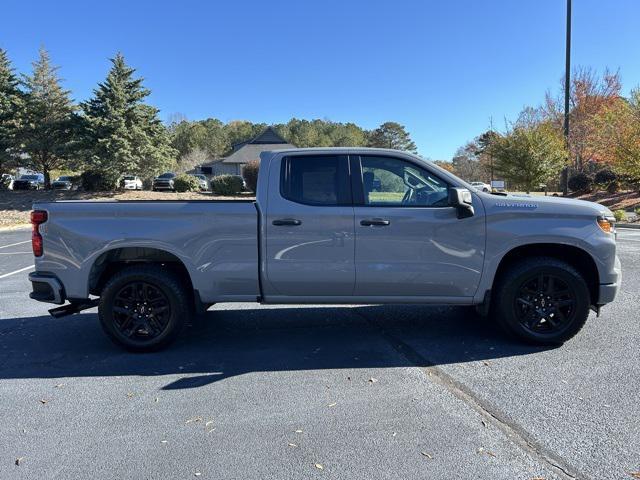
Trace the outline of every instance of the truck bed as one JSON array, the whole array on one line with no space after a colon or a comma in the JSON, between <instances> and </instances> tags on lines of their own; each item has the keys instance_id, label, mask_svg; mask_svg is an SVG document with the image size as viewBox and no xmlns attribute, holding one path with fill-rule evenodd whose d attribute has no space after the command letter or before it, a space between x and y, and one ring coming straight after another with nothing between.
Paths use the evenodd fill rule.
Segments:
<instances>
[{"instance_id":1,"label":"truck bed","mask_svg":"<svg viewBox=\"0 0 640 480\"><path fill-rule=\"evenodd\" d=\"M37 270L55 274L65 286L67 298L86 298L92 276L96 275L94 263L100 264L99 258L117 249L160 249L177 257L184 265L191 277L194 289L198 291L203 302L211 303L220 301L253 300L259 295L258 270L257 210L253 200L194 201L65 201L34 204L34 209L48 211L48 221L40 227L44 240L44 255L36 260Z\"/></svg>"}]
</instances>

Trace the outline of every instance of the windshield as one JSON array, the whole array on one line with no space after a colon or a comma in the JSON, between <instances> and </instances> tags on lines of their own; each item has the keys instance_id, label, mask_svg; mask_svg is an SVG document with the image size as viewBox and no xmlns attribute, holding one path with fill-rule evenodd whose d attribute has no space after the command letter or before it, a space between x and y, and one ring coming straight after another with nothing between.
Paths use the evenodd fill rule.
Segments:
<instances>
[{"instance_id":1,"label":"windshield","mask_svg":"<svg viewBox=\"0 0 640 480\"><path fill-rule=\"evenodd\" d=\"M21 178L23 180L39 180L39 176L37 175L22 175Z\"/></svg>"},{"instance_id":2,"label":"windshield","mask_svg":"<svg viewBox=\"0 0 640 480\"><path fill-rule=\"evenodd\" d=\"M127 181L134 180L135 180L135 176L124 176L124 178L123 176L124 180L129 180Z\"/></svg>"},{"instance_id":3,"label":"windshield","mask_svg":"<svg viewBox=\"0 0 640 480\"><path fill-rule=\"evenodd\" d=\"M193 174L193 176L197 178L202 180L206 180L206 177L204 175L200 174Z\"/></svg>"},{"instance_id":4,"label":"windshield","mask_svg":"<svg viewBox=\"0 0 640 480\"><path fill-rule=\"evenodd\" d=\"M169 173L164 173L157 178L168 179L173 178L177 175L175 173L167 172Z\"/></svg>"},{"instance_id":5,"label":"windshield","mask_svg":"<svg viewBox=\"0 0 640 480\"><path fill-rule=\"evenodd\" d=\"M63 181L61 182L71 181L71 177L67 176L60 176L62 177L58 177L56 181Z\"/></svg>"}]
</instances>

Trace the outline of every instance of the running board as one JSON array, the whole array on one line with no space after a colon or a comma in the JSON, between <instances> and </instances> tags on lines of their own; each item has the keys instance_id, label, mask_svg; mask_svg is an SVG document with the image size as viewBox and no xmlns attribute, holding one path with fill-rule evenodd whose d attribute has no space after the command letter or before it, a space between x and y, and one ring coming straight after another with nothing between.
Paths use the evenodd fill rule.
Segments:
<instances>
[{"instance_id":1,"label":"running board","mask_svg":"<svg viewBox=\"0 0 640 480\"><path fill-rule=\"evenodd\" d=\"M58 307L49 310L49 314L55 318L59 318L77 313L87 309L92 308L98 305L99 299L92 299L88 300L79 302L74 302Z\"/></svg>"}]
</instances>

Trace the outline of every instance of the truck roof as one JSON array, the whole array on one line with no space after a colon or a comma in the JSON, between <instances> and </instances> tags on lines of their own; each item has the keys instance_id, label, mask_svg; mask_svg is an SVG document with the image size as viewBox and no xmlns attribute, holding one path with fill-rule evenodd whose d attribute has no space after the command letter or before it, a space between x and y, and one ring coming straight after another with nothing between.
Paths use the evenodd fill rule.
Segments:
<instances>
[{"instance_id":1,"label":"truck roof","mask_svg":"<svg viewBox=\"0 0 640 480\"><path fill-rule=\"evenodd\" d=\"M403 156L407 158L418 158L423 161L431 163L431 161L419 155L410 152L393 149L383 148L357 147L312 147L310 148L294 148L267 150L260 153L260 161L269 161L274 155L299 154L316 154L320 155L325 154L355 155L359 154L364 155L386 155Z\"/></svg>"},{"instance_id":2,"label":"truck roof","mask_svg":"<svg viewBox=\"0 0 640 480\"><path fill-rule=\"evenodd\" d=\"M264 152L279 153L333 153L331 154L340 153L352 154L361 153L367 153L371 154L373 153L396 154L407 154L416 156L416 154L395 149L385 148L357 147L312 147L310 148L299 148L277 149L266 151Z\"/></svg>"}]
</instances>

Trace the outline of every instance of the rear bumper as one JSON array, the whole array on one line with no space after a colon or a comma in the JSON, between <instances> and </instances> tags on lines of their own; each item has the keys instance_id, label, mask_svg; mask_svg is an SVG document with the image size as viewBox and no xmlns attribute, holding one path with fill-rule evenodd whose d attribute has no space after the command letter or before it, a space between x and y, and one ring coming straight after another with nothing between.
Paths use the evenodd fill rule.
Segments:
<instances>
[{"instance_id":1,"label":"rear bumper","mask_svg":"<svg viewBox=\"0 0 640 480\"><path fill-rule=\"evenodd\" d=\"M32 299L43 302L57 304L63 304L66 298L62 284L55 275L37 272L33 272L29 274L29 279L32 283L32 292L28 295Z\"/></svg>"}]
</instances>

